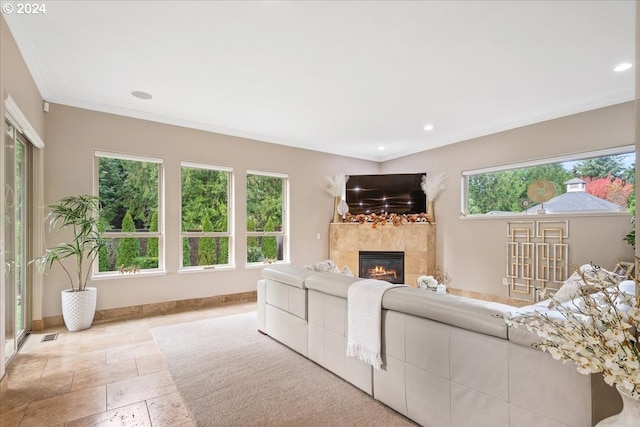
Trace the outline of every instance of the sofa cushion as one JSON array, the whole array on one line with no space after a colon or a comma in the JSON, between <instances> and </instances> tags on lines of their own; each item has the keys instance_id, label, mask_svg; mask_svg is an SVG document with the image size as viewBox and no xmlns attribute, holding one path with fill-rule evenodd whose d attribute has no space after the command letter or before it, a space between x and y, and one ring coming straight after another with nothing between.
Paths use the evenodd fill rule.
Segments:
<instances>
[{"instance_id":1,"label":"sofa cushion","mask_svg":"<svg viewBox=\"0 0 640 427\"><path fill-rule=\"evenodd\" d=\"M307 305L306 290L293 286L286 285L269 279L265 279L266 283L266 292L265 300L266 304L276 307L286 312L305 320L307 319Z\"/></svg>"},{"instance_id":2,"label":"sofa cushion","mask_svg":"<svg viewBox=\"0 0 640 427\"><path fill-rule=\"evenodd\" d=\"M437 321L454 326L506 339L507 335L507 326L504 320L504 315L514 310L513 306L448 294L438 293L412 288L395 288L386 292L383 298L382 305L383 309L392 310Z\"/></svg>"},{"instance_id":3,"label":"sofa cushion","mask_svg":"<svg viewBox=\"0 0 640 427\"><path fill-rule=\"evenodd\" d=\"M350 268L349 267L345 265L341 271L340 270L340 274L347 275L347 276L351 276L353 277L354 275Z\"/></svg>"}]
</instances>

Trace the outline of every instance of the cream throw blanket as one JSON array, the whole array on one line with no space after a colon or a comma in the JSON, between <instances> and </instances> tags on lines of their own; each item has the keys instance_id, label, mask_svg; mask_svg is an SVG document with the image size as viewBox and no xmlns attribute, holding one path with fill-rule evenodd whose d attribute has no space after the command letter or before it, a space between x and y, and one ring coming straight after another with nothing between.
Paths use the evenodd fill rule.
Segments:
<instances>
[{"instance_id":1,"label":"cream throw blanket","mask_svg":"<svg viewBox=\"0 0 640 427\"><path fill-rule=\"evenodd\" d=\"M352 284L348 289L348 323L347 356L357 358L379 370L382 366L381 349L381 321L382 297L387 290L396 287L403 287L407 285L395 285L385 281L370 279L363 279Z\"/></svg>"}]
</instances>

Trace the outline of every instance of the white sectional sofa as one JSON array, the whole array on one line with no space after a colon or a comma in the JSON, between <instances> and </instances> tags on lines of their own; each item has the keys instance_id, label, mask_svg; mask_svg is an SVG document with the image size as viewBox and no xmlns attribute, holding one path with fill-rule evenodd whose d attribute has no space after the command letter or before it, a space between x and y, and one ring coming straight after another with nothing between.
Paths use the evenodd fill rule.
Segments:
<instances>
[{"instance_id":1,"label":"white sectional sofa","mask_svg":"<svg viewBox=\"0 0 640 427\"><path fill-rule=\"evenodd\" d=\"M513 330L506 325L502 315L518 309L511 306L406 287L387 290L382 301L382 349L384 365L380 371L346 354L347 330L347 290L358 278L337 274L315 272L291 266L274 266L263 269L263 279L258 282L258 329L351 383L385 404L423 426L516 427L588 427L621 410L621 400L616 390L606 385L600 375L581 376L572 365L553 360L548 354L531 347L532 336L522 328Z\"/></svg>"}]
</instances>

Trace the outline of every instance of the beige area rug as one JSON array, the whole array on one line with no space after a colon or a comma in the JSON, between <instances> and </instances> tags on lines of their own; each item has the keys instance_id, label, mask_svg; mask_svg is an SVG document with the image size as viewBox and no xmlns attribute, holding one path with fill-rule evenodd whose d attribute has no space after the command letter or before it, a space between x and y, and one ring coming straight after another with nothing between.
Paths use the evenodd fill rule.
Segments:
<instances>
[{"instance_id":1,"label":"beige area rug","mask_svg":"<svg viewBox=\"0 0 640 427\"><path fill-rule=\"evenodd\" d=\"M372 398L365 393L285 346L257 331L255 312L155 328L152 332L168 365L181 396L199 427L233 426L415 426L416 424Z\"/></svg>"}]
</instances>

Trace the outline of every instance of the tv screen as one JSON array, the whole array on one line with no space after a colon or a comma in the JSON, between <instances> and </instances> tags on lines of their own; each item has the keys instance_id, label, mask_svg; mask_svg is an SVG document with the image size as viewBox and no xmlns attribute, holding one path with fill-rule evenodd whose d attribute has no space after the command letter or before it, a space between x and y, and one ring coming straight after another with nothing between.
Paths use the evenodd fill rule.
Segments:
<instances>
[{"instance_id":1,"label":"tv screen","mask_svg":"<svg viewBox=\"0 0 640 427\"><path fill-rule=\"evenodd\" d=\"M426 196L421 188L421 180L425 173L412 173L407 174L363 175L351 175L346 184L346 200L351 214L379 214L383 213L408 214L422 213L426 212Z\"/></svg>"}]
</instances>

